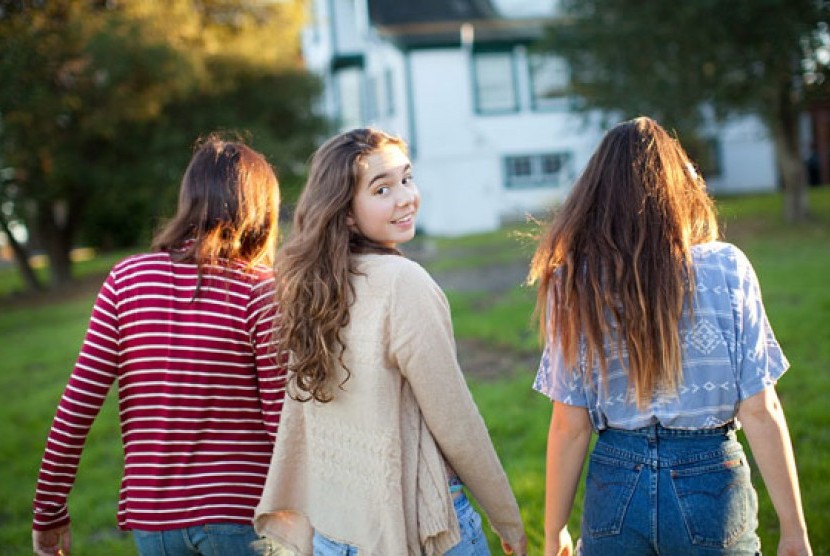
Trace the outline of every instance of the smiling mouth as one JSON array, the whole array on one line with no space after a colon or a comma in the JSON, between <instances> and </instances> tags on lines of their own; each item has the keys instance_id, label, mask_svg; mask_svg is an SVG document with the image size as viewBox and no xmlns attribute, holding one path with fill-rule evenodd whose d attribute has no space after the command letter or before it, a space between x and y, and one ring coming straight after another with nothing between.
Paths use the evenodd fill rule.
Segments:
<instances>
[{"instance_id":1,"label":"smiling mouth","mask_svg":"<svg viewBox=\"0 0 830 556\"><path fill-rule=\"evenodd\" d=\"M414 218L414 213L410 213L398 219L390 221L394 224L406 223L410 221Z\"/></svg>"}]
</instances>

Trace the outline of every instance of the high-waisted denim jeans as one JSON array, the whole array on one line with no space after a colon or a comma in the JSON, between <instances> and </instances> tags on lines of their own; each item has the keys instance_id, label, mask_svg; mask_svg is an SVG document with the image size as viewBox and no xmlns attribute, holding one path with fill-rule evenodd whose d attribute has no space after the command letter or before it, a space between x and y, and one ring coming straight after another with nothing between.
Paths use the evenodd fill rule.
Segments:
<instances>
[{"instance_id":1,"label":"high-waisted denim jeans","mask_svg":"<svg viewBox=\"0 0 830 556\"><path fill-rule=\"evenodd\" d=\"M491 556L483 530L481 518L464 493L454 499L454 506L458 521L462 540L454 547L444 554L447 556ZM315 531L313 539L313 556L358 556L358 551L356 547L335 541L320 534Z\"/></svg>"},{"instance_id":2,"label":"high-waisted denim jeans","mask_svg":"<svg viewBox=\"0 0 830 556\"><path fill-rule=\"evenodd\" d=\"M656 425L631 431L612 429L602 431L590 457L584 500L581 543L583 556L608 555L620 556L675 555L760 555L760 541L757 535L757 496L751 484L749 467L743 450L731 426L705 430L672 430Z\"/></svg>"}]
</instances>

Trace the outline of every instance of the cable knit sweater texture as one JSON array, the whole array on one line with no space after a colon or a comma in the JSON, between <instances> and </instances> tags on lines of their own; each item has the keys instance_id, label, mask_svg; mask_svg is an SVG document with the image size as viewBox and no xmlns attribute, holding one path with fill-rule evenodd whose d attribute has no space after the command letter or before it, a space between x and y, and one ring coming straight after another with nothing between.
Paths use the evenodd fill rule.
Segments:
<instances>
[{"instance_id":1,"label":"cable knit sweater texture","mask_svg":"<svg viewBox=\"0 0 830 556\"><path fill-rule=\"evenodd\" d=\"M516 500L458 364L448 302L440 288L421 266L401 256L357 255L359 273L352 280L357 298L350 311L350 323L341 334L347 347L343 359L352 374L329 403L297 402L286 397L280 429L264 491L254 519L258 531L303 555L311 555L313 531L357 547L361 556L443 554L461 540L448 487L447 465L454 469L483 510L497 534L516 547L524 533Z\"/></svg>"}]
</instances>

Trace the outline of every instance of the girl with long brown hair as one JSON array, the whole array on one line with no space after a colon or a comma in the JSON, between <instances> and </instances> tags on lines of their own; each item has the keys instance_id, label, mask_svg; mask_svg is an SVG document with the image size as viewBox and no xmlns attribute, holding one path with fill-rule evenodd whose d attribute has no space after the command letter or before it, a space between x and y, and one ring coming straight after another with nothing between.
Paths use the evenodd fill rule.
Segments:
<instances>
[{"instance_id":1,"label":"girl with long brown hair","mask_svg":"<svg viewBox=\"0 0 830 556\"><path fill-rule=\"evenodd\" d=\"M275 337L290 354L288 391L280 433L255 521L257 531L300 554L423 555L489 555L479 516L462 490L462 483L477 500L509 553L524 554L526 542L516 501L457 362L448 303L442 291L421 266L401 255L396 246L413 238L420 198L404 142L375 129L355 129L330 138L313 156L307 182L296 207L293 229L277 257L277 298L282 311Z\"/></svg>"},{"instance_id":2,"label":"girl with long brown hair","mask_svg":"<svg viewBox=\"0 0 830 556\"><path fill-rule=\"evenodd\" d=\"M272 344L274 275L272 264L277 241L280 193L276 173L263 155L236 139L212 134L198 141L180 184L178 210L156 235L151 252L131 256L114 265L97 297L83 346L60 403L46 444L34 500L33 549L40 556L71 553L68 500L88 433L112 386L116 381L125 461L117 515L119 528L132 531L140 555L193 556L254 555L258 538L251 524L255 505L264 484L284 396L285 375Z\"/></svg>"},{"instance_id":3,"label":"girl with long brown hair","mask_svg":"<svg viewBox=\"0 0 830 556\"><path fill-rule=\"evenodd\" d=\"M757 496L751 484L747 460L734 432L741 423L777 512L782 530L778 554L810 554L788 427L773 385L789 366L767 321L756 276L748 259L737 247L720 241L713 203L683 148L654 120L643 117L618 124L607 133L568 197L554 217L533 258L530 279L538 283L537 311L546 345L534 387L554 401L548 440L545 530L545 555L572 554L567 524L593 429L599 436L590 458L583 508L581 547L584 555L713 554L754 554L761 549L757 533Z\"/></svg>"}]
</instances>

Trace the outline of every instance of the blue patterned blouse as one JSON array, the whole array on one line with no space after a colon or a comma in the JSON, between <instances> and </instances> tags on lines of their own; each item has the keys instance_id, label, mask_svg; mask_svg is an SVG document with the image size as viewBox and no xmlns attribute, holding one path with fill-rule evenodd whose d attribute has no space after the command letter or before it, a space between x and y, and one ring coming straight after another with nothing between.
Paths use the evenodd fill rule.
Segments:
<instances>
[{"instance_id":1,"label":"blue patterned blouse","mask_svg":"<svg viewBox=\"0 0 830 556\"><path fill-rule=\"evenodd\" d=\"M692 247L696 284L694 322L686 314L681 323L681 338L683 346L683 378L675 395L656 394L648 408L639 411L629 393L629 382L619 355L611 342L607 345L608 368L607 379L600 382L598 368L586 369L583 356L576 372L563 366L561 355L549 342L544 351L533 387L553 400L566 404L587 407L594 430L609 428L634 429L658 423L666 428L687 429L715 428L735 419L739 402L774 384L789 366L767 319L756 274L745 254L735 246L724 242L712 242ZM589 370L594 379L587 379Z\"/></svg>"}]
</instances>

